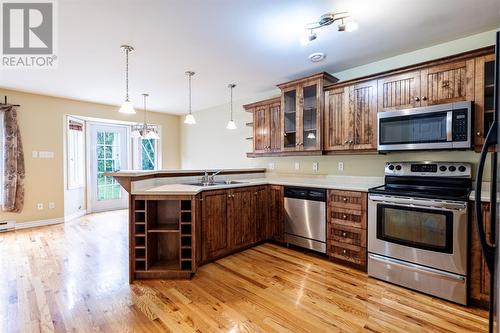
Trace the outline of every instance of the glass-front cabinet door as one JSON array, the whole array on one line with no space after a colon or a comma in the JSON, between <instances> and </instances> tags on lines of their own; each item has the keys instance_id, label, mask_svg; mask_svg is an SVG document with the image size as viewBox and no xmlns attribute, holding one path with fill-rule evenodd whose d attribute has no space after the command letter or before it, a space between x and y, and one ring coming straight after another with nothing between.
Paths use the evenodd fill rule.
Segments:
<instances>
[{"instance_id":1,"label":"glass-front cabinet door","mask_svg":"<svg viewBox=\"0 0 500 333\"><path fill-rule=\"evenodd\" d=\"M298 150L299 146L298 135L298 107L298 91L297 87L291 87L283 91L282 95L283 117L283 147L282 147L284 151L293 151Z\"/></svg>"},{"instance_id":2,"label":"glass-front cabinet door","mask_svg":"<svg viewBox=\"0 0 500 333\"><path fill-rule=\"evenodd\" d=\"M316 150L320 149L319 145L321 132L320 131L321 121L319 112L320 110L320 103L319 96L321 95L319 91L319 84L315 82L311 83L307 83L301 86L301 90L300 109L301 115L300 119L301 123L301 136L299 144L300 150Z\"/></svg>"}]
</instances>

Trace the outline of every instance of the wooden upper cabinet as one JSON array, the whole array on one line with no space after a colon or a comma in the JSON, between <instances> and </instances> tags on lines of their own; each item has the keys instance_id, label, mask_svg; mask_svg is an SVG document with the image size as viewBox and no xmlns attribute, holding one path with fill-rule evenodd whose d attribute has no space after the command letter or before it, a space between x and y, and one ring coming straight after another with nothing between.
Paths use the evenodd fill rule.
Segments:
<instances>
[{"instance_id":1,"label":"wooden upper cabinet","mask_svg":"<svg viewBox=\"0 0 500 333\"><path fill-rule=\"evenodd\" d=\"M246 105L244 107L247 112L253 113L253 153L261 154L281 151L281 101L279 97Z\"/></svg>"},{"instance_id":2,"label":"wooden upper cabinet","mask_svg":"<svg viewBox=\"0 0 500 333\"><path fill-rule=\"evenodd\" d=\"M327 91L325 93L324 140L324 150L334 151L337 150L348 150L350 147L347 136L348 135L347 124L349 119L347 111L349 107L348 101L349 89L347 86L346 88L340 88Z\"/></svg>"},{"instance_id":3,"label":"wooden upper cabinet","mask_svg":"<svg viewBox=\"0 0 500 333\"><path fill-rule=\"evenodd\" d=\"M378 80L378 111L390 111L411 108L420 106L420 71L414 71L412 72L386 77Z\"/></svg>"},{"instance_id":4,"label":"wooden upper cabinet","mask_svg":"<svg viewBox=\"0 0 500 333\"><path fill-rule=\"evenodd\" d=\"M352 150L372 150L377 148L377 100L377 81L373 80L354 85L349 87L348 106L348 119L346 123L347 133L347 140Z\"/></svg>"},{"instance_id":5,"label":"wooden upper cabinet","mask_svg":"<svg viewBox=\"0 0 500 333\"><path fill-rule=\"evenodd\" d=\"M336 78L326 73L320 73L302 79L293 81L278 85L282 92L281 98L282 118L282 151L318 151L322 150L322 138L324 103L324 85L336 82Z\"/></svg>"},{"instance_id":6,"label":"wooden upper cabinet","mask_svg":"<svg viewBox=\"0 0 500 333\"><path fill-rule=\"evenodd\" d=\"M466 60L438 65L421 70L421 106L470 100L474 100L474 68L475 70L474 58Z\"/></svg>"},{"instance_id":7,"label":"wooden upper cabinet","mask_svg":"<svg viewBox=\"0 0 500 333\"><path fill-rule=\"evenodd\" d=\"M494 53L490 55L482 56L475 59L475 80L474 99L475 103L474 112L475 119L474 126L474 143L476 151L481 151L485 138L494 118L494 64L495 58Z\"/></svg>"},{"instance_id":8,"label":"wooden upper cabinet","mask_svg":"<svg viewBox=\"0 0 500 333\"><path fill-rule=\"evenodd\" d=\"M260 153L267 152L270 146L270 142L269 129L270 120L269 105L257 106L253 112L253 124L254 128L253 135L254 148L253 149L255 153Z\"/></svg>"},{"instance_id":9,"label":"wooden upper cabinet","mask_svg":"<svg viewBox=\"0 0 500 333\"><path fill-rule=\"evenodd\" d=\"M226 190L220 190L216 191L206 191L202 193L203 204L202 205L202 215L203 219L202 234L202 254L203 262L224 254L229 250L228 220L227 219L227 203L228 199Z\"/></svg>"}]
</instances>

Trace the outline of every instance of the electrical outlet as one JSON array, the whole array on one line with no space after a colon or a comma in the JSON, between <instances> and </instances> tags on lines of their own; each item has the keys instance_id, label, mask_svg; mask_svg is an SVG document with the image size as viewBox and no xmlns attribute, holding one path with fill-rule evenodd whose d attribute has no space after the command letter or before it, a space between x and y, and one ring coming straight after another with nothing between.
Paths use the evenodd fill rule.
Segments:
<instances>
[{"instance_id":1,"label":"electrical outlet","mask_svg":"<svg viewBox=\"0 0 500 333\"><path fill-rule=\"evenodd\" d=\"M54 209L55 207L55 203L53 202L49 202L48 207L50 209Z\"/></svg>"},{"instance_id":2,"label":"electrical outlet","mask_svg":"<svg viewBox=\"0 0 500 333\"><path fill-rule=\"evenodd\" d=\"M38 151L32 151L32 158L38 158Z\"/></svg>"},{"instance_id":3,"label":"electrical outlet","mask_svg":"<svg viewBox=\"0 0 500 333\"><path fill-rule=\"evenodd\" d=\"M313 172L317 172L319 168L319 163L317 162L313 162L312 164L312 168Z\"/></svg>"},{"instance_id":4,"label":"electrical outlet","mask_svg":"<svg viewBox=\"0 0 500 333\"><path fill-rule=\"evenodd\" d=\"M268 166L270 170L275 170L276 168L276 164L274 162L270 162Z\"/></svg>"},{"instance_id":5,"label":"electrical outlet","mask_svg":"<svg viewBox=\"0 0 500 333\"><path fill-rule=\"evenodd\" d=\"M344 171L344 163L342 162L338 162L338 171Z\"/></svg>"},{"instance_id":6,"label":"electrical outlet","mask_svg":"<svg viewBox=\"0 0 500 333\"><path fill-rule=\"evenodd\" d=\"M295 162L294 165L295 170L300 170L300 163L299 162Z\"/></svg>"},{"instance_id":7,"label":"electrical outlet","mask_svg":"<svg viewBox=\"0 0 500 333\"><path fill-rule=\"evenodd\" d=\"M37 209L39 210L43 210L44 208L44 207L43 203L37 203Z\"/></svg>"}]
</instances>

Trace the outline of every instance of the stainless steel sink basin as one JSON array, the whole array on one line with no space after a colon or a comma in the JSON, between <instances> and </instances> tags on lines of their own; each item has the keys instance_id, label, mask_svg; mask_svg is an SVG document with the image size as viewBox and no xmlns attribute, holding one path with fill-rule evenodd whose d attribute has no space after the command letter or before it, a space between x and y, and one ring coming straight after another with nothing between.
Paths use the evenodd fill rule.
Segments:
<instances>
[{"instance_id":1,"label":"stainless steel sink basin","mask_svg":"<svg viewBox=\"0 0 500 333\"><path fill-rule=\"evenodd\" d=\"M185 183L185 185L199 186L202 187L215 186L228 185L243 184L248 182L230 180L226 180L224 181L216 181L212 183L203 183L199 182Z\"/></svg>"}]
</instances>

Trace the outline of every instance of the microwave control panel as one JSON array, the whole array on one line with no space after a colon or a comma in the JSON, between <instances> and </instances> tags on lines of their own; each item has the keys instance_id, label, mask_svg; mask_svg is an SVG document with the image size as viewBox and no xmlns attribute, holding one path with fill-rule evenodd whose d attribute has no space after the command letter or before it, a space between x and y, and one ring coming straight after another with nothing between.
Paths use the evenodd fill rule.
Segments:
<instances>
[{"instance_id":1,"label":"microwave control panel","mask_svg":"<svg viewBox=\"0 0 500 333\"><path fill-rule=\"evenodd\" d=\"M452 131L453 135L453 141L467 141L469 134L468 118L467 114L468 114L466 109L461 109L459 110L453 111L452 125L453 129Z\"/></svg>"}]
</instances>

